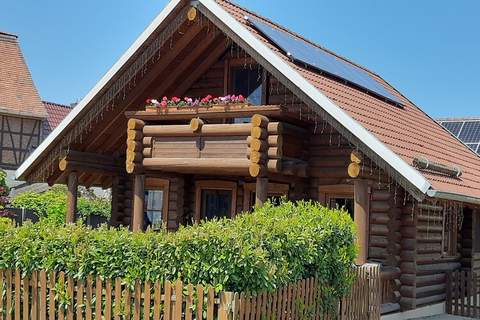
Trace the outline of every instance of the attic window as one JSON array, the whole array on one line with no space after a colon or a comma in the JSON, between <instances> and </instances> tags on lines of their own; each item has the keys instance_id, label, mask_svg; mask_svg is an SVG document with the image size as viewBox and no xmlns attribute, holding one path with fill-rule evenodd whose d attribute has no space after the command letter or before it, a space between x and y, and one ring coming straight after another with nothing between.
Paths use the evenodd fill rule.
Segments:
<instances>
[{"instance_id":1,"label":"attic window","mask_svg":"<svg viewBox=\"0 0 480 320\"><path fill-rule=\"evenodd\" d=\"M239 66L240 67L232 67L231 72L231 83L232 93L236 95L240 94L247 98L250 103L254 105L262 105L262 73L256 68L252 69Z\"/></svg>"}]
</instances>

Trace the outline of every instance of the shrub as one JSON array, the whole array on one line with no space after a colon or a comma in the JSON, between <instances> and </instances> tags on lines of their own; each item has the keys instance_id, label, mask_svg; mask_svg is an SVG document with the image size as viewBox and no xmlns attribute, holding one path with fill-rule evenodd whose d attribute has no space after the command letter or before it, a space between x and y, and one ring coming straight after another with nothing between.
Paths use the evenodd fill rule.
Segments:
<instances>
[{"instance_id":1,"label":"shrub","mask_svg":"<svg viewBox=\"0 0 480 320\"><path fill-rule=\"evenodd\" d=\"M0 217L10 217L11 213L7 210L6 211L6 207L10 202L9 193L10 191L6 183L6 179L7 175L5 171L1 169L0 170Z\"/></svg>"},{"instance_id":2,"label":"shrub","mask_svg":"<svg viewBox=\"0 0 480 320\"><path fill-rule=\"evenodd\" d=\"M338 297L344 294L350 284L350 270L355 256L354 235L354 226L349 216L343 211L326 209L310 202L283 202L278 207L268 204L251 214L240 214L233 220L226 219L214 220L187 227L181 227L176 233L160 232L132 233L125 229L111 229L104 227L93 231L78 224L61 227L42 221L37 224L27 224L19 228L0 229L0 268L20 268L26 273L39 269L62 271L77 278L84 278L90 274L113 278L120 277L131 283L135 279L162 280L175 280L179 278L186 282L213 285L217 290L252 291L270 290L294 281L316 275L328 287L331 297Z\"/></svg>"},{"instance_id":3,"label":"shrub","mask_svg":"<svg viewBox=\"0 0 480 320\"><path fill-rule=\"evenodd\" d=\"M29 209L33 210L39 217L47 217L52 221L60 223L65 221L67 197L67 188L63 185L55 185L50 189L41 193L31 192L27 192L17 195L12 201L12 205L15 207ZM91 214L95 214L106 217L110 217L110 202L106 199L100 198L89 194L85 195L81 194L78 199L77 210L81 217L85 218Z\"/></svg>"}]
</instances>

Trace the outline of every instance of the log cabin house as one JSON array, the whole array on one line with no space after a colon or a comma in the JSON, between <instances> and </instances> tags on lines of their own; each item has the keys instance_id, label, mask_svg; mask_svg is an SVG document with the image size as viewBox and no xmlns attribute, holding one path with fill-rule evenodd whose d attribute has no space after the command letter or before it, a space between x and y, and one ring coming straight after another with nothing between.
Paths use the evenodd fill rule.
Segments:
<instances>
[{"instance_id":1,"label":"log cabin house","mask_svg":"<svg viewBox=\"0 0 480 320\"><path fill-rule=\"evenodd\" d=\"M204 218L236 215L264 202L267 198L312 199L329 206L346 207L358 227L359 263L376 262L383 266L382 286L383 312L397 312L441 302L445 297L445 272L461 268L478 270L480 259L480 231L478 219L480 200L480 158L378 75L301 37L267 19L225 0L172 0L120 59L17 171L17 179L68 184L69 190L67 221L71 223L75 211L77 186L101 186L112 190L112 225L130 226L135 231L163 222L171 230ZM249 104L171 107L145 110L145 99L166 96L190 97L223 96L228 94L241 94L248 98Z\"/></svg>"}]
</instances>

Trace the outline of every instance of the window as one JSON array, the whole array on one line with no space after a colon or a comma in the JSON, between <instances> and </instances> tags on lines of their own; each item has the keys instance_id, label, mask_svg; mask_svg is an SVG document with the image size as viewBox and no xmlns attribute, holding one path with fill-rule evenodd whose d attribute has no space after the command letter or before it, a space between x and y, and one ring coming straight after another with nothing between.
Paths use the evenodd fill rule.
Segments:
<instances>
[{"instance_id":1,"label":"window","mask_svg":"<svg viewBox=\"0 0 480 320\"><path fill-rule=\"evenodd\" d=\"M459 225L459 221L462 216L463 219L463 215L461 213L461 209L457 206L448 206L444 209L443 216L443 231L442 248L442 252L443 256L450 257L457 255L457 241Z\"/></svg>"},{"instance_id":2,"label":"window","mask_svg":"<svg viewBox=\"0 0 480 320\"><path fill-rule=\"evenodd\" d=\"M263 90L262 86L263 78L263 70L256 67L251 68L242 66L231 67L231 77L230 81L231 85L230 93L237 95L242 94L252 105L261 105L263 102L262 95L263 97ZM234 120L237 123L246 123L250 122L250 118L238 118Z\"/></svg>"},{"instance_id":3,"label":"window","mask_svg":"<svg viewBox=\"0 0 480 320\"><path fill-rule=\"evenodd\" d=\"M208 219L226 217L232 217L235 215L236 207L237 184L235 182L212 180L196 181L196 202L195 219L198 223L202 219Z\"/></svg>"},{"instance_id":4,"label":"window","mask_svg":"<svg viewBox=\"0 0 480 320\"><path fill-rule=\"evenodd\" d=\"M289 184L272 183L268 183L268 190L267 199L271 201L272 203L276 204L280 204L281 198L286 196L288 199L289 191ZM246 211L250 211L255 204L255 200L256 192L255 194L256 184L254 183L246 183L244 186L244 196L243 209Z\"/></svg>"},{"instance_id":5,"label":"window","mask_svg":"<svg viewBox=\"0 0 480 320\"><path fill-rule=\"evenodd\" d=\"M331 208L337 208L339 209L344 208L350 215L354 220L354 185L340 184L338 185L324 185L319 187L319 201L322 205L327 206Z\"/></svg>"},{"instance_id":6,"label":"window","mask_svg":"<svg viewBox=\"0 0 480 320\"><path fill-rule=\"evenodd\" d=\"M153 178L147 178L145 184L145 202L144 200L145 207L144 222L145 228L149 227L155 230L159 230L163 223L167 223L168 205L168 201L169 181L165 179Z\"/></svg>"},{"instance_id":7,"label":"window","mask_svg":"<svg viewBox=\"0 0 480 320\"><path fill-rule=\"evenodd\" d=\"M333 195L329 195L328 198L328 205L330 208L343 209L350 214L350 215L353 221L354 218L354 202L353 195L351 196L339 195L340 196Z\"/></svg>"}]
</instances>

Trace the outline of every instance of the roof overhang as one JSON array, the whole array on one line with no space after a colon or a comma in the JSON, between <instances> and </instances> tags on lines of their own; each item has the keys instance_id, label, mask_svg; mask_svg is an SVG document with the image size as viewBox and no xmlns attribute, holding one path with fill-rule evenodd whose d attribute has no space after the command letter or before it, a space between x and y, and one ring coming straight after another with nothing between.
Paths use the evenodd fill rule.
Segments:
<instances>
[{"instance_id":1,"label":"roof overhang","mask_svg":"<svg viewBox=\"0 0 480 320\"><path fill-rule=\"evenodd\" d=\"M268 71L272 70L294 86L310 104L318 107L335 122L339 124L352 136L395 173L395 177L405 183L409 190L420 200L426 195L431 186L425 177L407 163L338 106L329 99L280 57L264 44L243 25L228 13L218 4L213 0L198 0L192 1L192 5L196 5L203 13L207 13L214 23L227 34L244 47L247 52L251 52L260 58L260 62ZM89 104L104 88L138 50L142 45L170 14L181 4L183 0L172 0L168 4L133 44L95 86L42 143L26 160L18 169L16 173L16 179L24 179L28 170L40 161L43 154L49 151L49 147L60 139L62 134L82 115Z\"/></svg>"},{"instance_id":2,"label":"roof overhang","mask_svg":"<svg viewBox=\"0 0 480 320\"><path fill-rule=\"evenodd\" d=\"M24 180L27 172L33 165L37 164L43 154L48 152L50 145L58 141L62 135L86 110L88 105L121 70L125 63L129 61L141 47L145 41L149 38L162 23L184 0L171 0L167 5L120 58L101 79L73 109L63 120L47 137L30 155L20 166L17 170L15 175L17 180Z\"/></svg>"},{"instance_id":3,"label":"roof overhang","mask_svg":"<svg viewBox=\"0 0 480 320\"><path fill-rule=\"evenodd\" d=\"M457 193L447 192L431 189L427 191L427 195L432 198L444 200L456 201L459 202L466 203L474 205L480 205L480 198L476 197L469 196L462 194Z\"/></svg>"},{"instance_id":4,"label":"roof overhang","mask_svg":"<svg viewBox=\"0 0 480 320\"><path fill-rule=\"evenodd\" d=\"M407 163L384 144L343 110L328 98L318 89L295 70L285 61L268 47L213 0L199 0L194 2L200 9L204 8L218 19L219 26L224 32L228 30L227 34L237 40L241 41L243 45L256 52L263 60L263 67L270 66L279 72L284 78L289 80L313 102L339 123L364 145L368 148L387 164L407 182L412 187L416 190L415 194L425 195L431 186L430 182L421 174Z\"/></svg>"}]
</instances>

